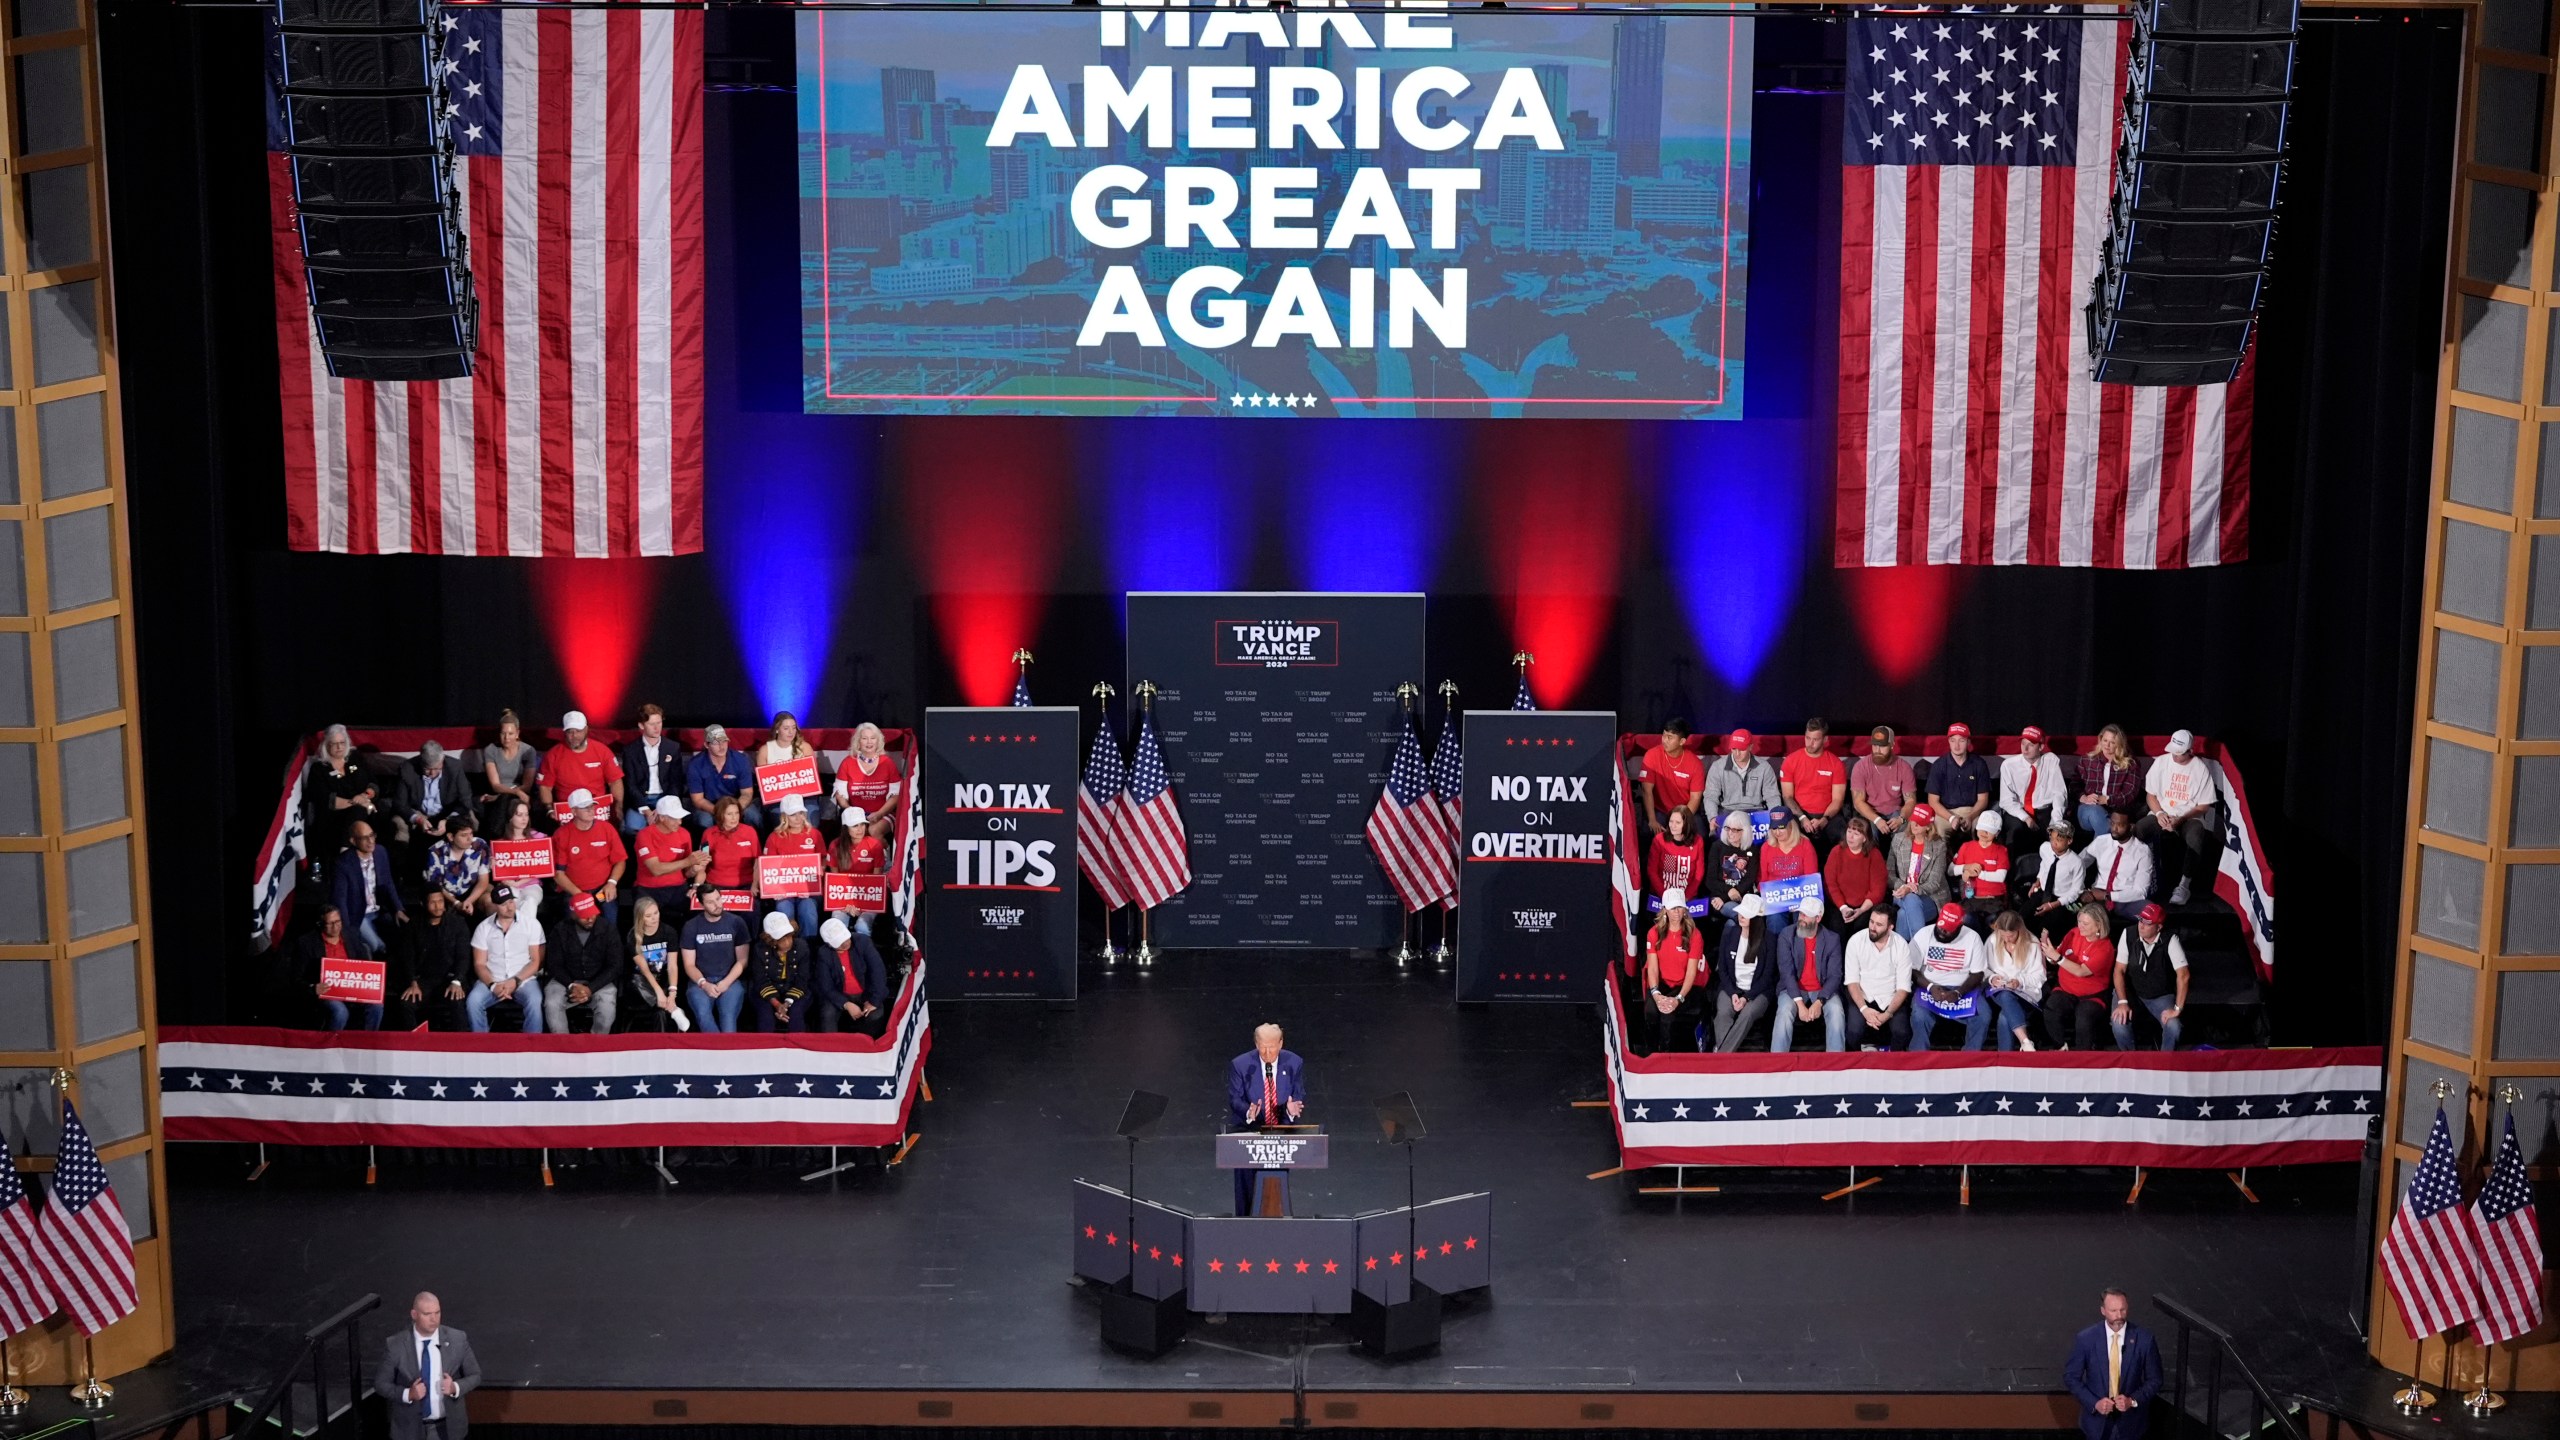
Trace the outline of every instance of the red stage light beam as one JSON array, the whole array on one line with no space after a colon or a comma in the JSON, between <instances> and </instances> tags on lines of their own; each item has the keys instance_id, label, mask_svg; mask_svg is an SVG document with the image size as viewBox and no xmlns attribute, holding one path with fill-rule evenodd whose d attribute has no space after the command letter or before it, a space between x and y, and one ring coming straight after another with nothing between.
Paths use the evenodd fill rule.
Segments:
<instances>
[{"instance_id":1,"label":"red stage light beam","mask_svg":"<svg viewBox=\"0 0 2560 1440\"><path fill-rule=\"evenodd\" d=\"M921 582L944 654L969 705L1001 705L1009 695L1014 673L1011 652L1034 642L1066 537L1067 463L1072 447L1065 425L1041 416L914 419L900 425L896 457L909 531Z\"/></svg>"},{"instance_id":2,"label":"red stage light beam","mask_svg":"<svg viewBox=\"0 0 2560 1440\"><path fill-rule=\"evenodd\" d=\"M1863 646L1882 679L1895 686L1907 683L1938 655L1964 570L1955 566L1851 567L1838 571L1851 615Z\"/></svg>"},{"instance_id":3,"label":"red stage light beam","mask_svg":"<svg viewBox=\"0 0 2560 1440\"><path fill-rule=\"evenodd\" d=\"M1596 660L1619 594L1627 481L1627 428L1616 422L1536 421L1483 426L1480 431L1475 492L1481 508L1479 531L1489 574L1497 594L1510 611L1513 643L1537 657L1527 676L1532 693L1543 708L1568 704Z\"/></svg>"},{"instance_id":4,"label":"red stage light beam","mask_svg":"<svg viewBox=\"0 0 2560 1440\"><path fill-rule=\"evenodd\" d=\"M645 558L549 559L530 562L529 581L534 606L573 704L607 726L621 710L651 618L661 562Z\"/></svg>"}]
</instances>

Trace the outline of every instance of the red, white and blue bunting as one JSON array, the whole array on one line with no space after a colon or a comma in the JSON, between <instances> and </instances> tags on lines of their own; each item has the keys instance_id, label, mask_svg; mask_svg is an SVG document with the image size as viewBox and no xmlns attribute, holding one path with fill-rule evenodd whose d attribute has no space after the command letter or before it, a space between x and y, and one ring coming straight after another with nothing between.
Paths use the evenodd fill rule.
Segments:
<instances>
[{"instance_id":1,"label":"red, white and blue bunting","mask_svg":"<svg viewBox=\"0 0 2560 1440\"><path fill-rule=\"evenodd\" d=\"M888 1145L901 1139L931 1037L919 963L883 1036L635 1034L602 1037L440 1033L328 1033L245 1027L172 1027L160 1034L162 1111L169 1140L503 1148L693 1145Z\"/></svg>"},{"instance_id":2,"label":"red, white and blue bunting","mask_svg":"<svg viewBox=\"0 0 2560 1440\"><path fill-rule=\"evenodd\" d=\"M1879 1052L1638 1056L1627 1053L1615 974L1606 986L1605 1062L1624 1166L1631 1169L1663 1165L1741 1166L2018 1164L2204 1168L2352 1161L2360 1156L2369 1120L2383 1107L2379 1048L2148 1052Z\"/></svg>"}]
</instances>

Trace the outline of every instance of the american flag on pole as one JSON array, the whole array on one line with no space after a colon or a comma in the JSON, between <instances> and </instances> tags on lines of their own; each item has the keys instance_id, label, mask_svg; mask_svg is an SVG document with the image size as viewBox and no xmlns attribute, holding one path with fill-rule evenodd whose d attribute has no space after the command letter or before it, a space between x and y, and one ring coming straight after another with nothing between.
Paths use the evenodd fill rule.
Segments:
<instances>
[{"instance_id":1,"label":"american flag on pole","mask_svg":"<svg viewBox=\"0 0 2560 1440\"><path fill-rule=\"evenodd\" d=\"M2227 386L2107 387L2092 382L2083 316L2105 235L2129 26L2008 7L1851 19L1845 104L1835 562L1843 567L1991 563L2146 569L2210 565L2246 559L2254 357Z\"/></svg>"},{"instance_id":2,"label":"american flag on pole","mask_svg":"<svg viewBox=\"0 0 2560 1440\"><path fill-rule=\"evenodd\" d=\"M2381 1251L2385 1279L2412 1337L2421 1340L2482 1316L2477 1274L2480 1258L2470 1213L2463 1207L2453 1144L2441 1101L2419 1167L2391 1222Z\"/></svg>"},{"instance_id":3,"label":"american flag on pole","mask_svg":"<svg viewBox=\"0 0 2560 1440\"><path fill-rule=\"evenodd\" d=\"M2539 1327L2545 1313L2543 1296L2544 1260L2531 1186L2511 1111L2504 1118L2501 1138L2490 1172L2471 1209L2479 1249L2482 1309L2474 1334L2484 1345L2499 1343Z\"/></svg>"},{"instance_id":4,"label":"american flag on pole","mask_svg":"<svg viewBox=\"0 0 2560 1440\"><path fill-rule=\"evenodd\" d=\"M1462 752L1452 709L1444 711L1442 730L1434 748L1430 766L1430 787L1433 799L1445 818L1453 856L1462 836L1463 774ZM1454 880L1442 901L1444 908L1455 909L1459 901L1458 886Z\"/></svg>"},{"instance_id":5,"label":"american flag on pole","mask_svg":"<svg viewBox=\"0 0 2560 1440\"><path fill-rule=\"evenodd\" d=\"M1028 688L1027 671L1018 668L1016 682L1008 705L1015 708L1030 708L1033 704Z\"/></svg>"},{"instance_id":6,"label":"american flag on pole","mask_svg":"<svg viewBox=\"0 0 2560 1440\"><path fill-rule=\"evenodd\" d=\"M703 404L703 15L632 8L490 10L450 8L438 20L458 168L459 216L481 308L472 376L443 382L368 382L330 378L315 340L296 221L294 178L279 119L270 118L269 171L290 548L309 551L625 558L695 552L702 548Z\"/></svg>"},{"instance_id":7,"label":"american flag on pole","mask_svg":"<svg viewBox=\"0 0 2560 1440\"><path fill-rule=\"evenodd\" d=\"M1187 834L1169 782L1150 712L1143 709L1126 791L1118 800L1116 838L1132 901L1150 910L1186 887L1192 878L1187 856Z\"/></svg>"},{"instance_id":8,"label":"american flag on pole","mask_svg":"<svg viewBox=\"0 0 2560 1440\"><path fill-rule=\"evenodd\" d=\"M1642 892L1638 885L1632 857L1635 844L1627 799L1626 771L1622 755L1612 766L1612 781L1607 821L1611 883L1616 902L1614 915L1624 954L1633 957L1637 948L1637 932L1630 919L1642 903Z\"/></svg>"},{"instance_id":9,"label":"american flag on pole","mask_svg":"<svg viewBox=\"0 0 2560 1440\"><path fill-rule=\"evenodd\" d=\"M1129 904L1133 890L1118 850L1117 808L1125 792L1125 767L1107 712L1093 742L1077 793L1077 828L1080 866L1110 911Z\"/></svg>"},{"instance_id":10,"label":"american flag on pole","mask_svg":"<svg viewBox=\"0 0 2560 1440\"><path fill-rule=\"evenodd\" d=\"M123 1213L87 1130L66 1096L49 1201L39 1220L40 1259L53 1290L84 1334L94 1334L138 1308L138 1293L132 1240Z\"/></svg>"},{"instance_id":11,"label":"american flag on pole","mask_svg":"<svg viewBox=\"0 0 2560 1440\"><path fill-rule=\"evenodd\" d=\"M1366 825L1367 840L1407 911L1417 911L1451 894L1456 886L1455 842L1443 811L1434 799L1411 713L1407 711L1381 794Z\"/></svg>"},{"instance_id":12,"label":"american flag on pole","mask_svg":"<svg viewBox=\"0 0 2560 1440\"><path fill-rule=\"evenodd\" d=\"M1515 696L1510 708L1514 711L1535 711L1538 707L1526 682L1525 668L1520 673Z\"/></svg>"},{"instance_id":13,"label":"american flag on pole","mask_svg":"<svg viewBox=\"0 0 2560 1440\"><path fill-rule=\"evenodd\" d=\"M16 1166L14 1156L0 1145L0 1338L16 1335L34 1327L61 1307L39 1259L38 1222Z\"/></svg>"}]
</instances>

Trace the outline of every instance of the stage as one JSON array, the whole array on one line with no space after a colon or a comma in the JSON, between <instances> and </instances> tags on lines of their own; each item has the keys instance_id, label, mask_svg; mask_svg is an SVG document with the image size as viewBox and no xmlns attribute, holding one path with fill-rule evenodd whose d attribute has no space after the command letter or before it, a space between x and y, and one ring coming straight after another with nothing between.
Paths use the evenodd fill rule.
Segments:
<instances>
[{"instance_id":1,"label":"stage","mask_svg":"<svg viewBox=\"0 0 2560 1440\"><path fill-rule=\"evenodd\" d=\"M2346 1312L2356 1264L2351 1167L2252 1171L2253 1206L2218 1172L2153 1171L2138 1204L2125 1204L2124 1172L1975 1169L1967 1208L1952 1170L1908 1169L1845 1201L1822 1202L1841 1170L1689 1172L1722 1192L1671 1200L1635 1196L1629 1177L1585 1178L1617 1163L1607 1112L1573 1105L1603 1094L1594 1011L1560 1004L1455 1009L1445 973L1402 976L1376 955L1184 953L1142 973L1085 962L1080 1003L984 1002L937 1006L931 1089L908 1161L804 1185L788 1151L754 1164L677 1163L675 1189L629 1159L590 1156L544 1190L530 1157L384 1152L378 1185L364 1187L362 1151L285 1152L259 1182L243 1183L245 1146L176 1146L170 1209L178 1246L181 1357L260 1376L286 1337L368 1289L383 1293L386 1331L417 1288L433 1288L476 1342L511 1419L648 1418L666 1397L695 1397L670 1415L1057 1424L1098 1391L1166 1392L1165 1423L1273 1423L1334 1392L1364 1392L1375 1425L1390 1391L1556 1396L1556 1416L1464 1422L1594 1424L1587 1406L1711 1392L1749 1406L1716 1423L1834 1424L1862 1397L2011 1396L2011 1424L2049 1428L2064 1348L2107 1284L2176 1296L2241 1337L2253 1364L2279 1389L2328 1384L2362 1364ZM1392 1366L1356 1356L1331 1321L1242 1316L1206 1325L1157 1363L1124 1358L1099 1344L1094 1304L1068 1279L1068 1179L1121 1180L1127 1152L1110 1130L1131 1087L1161 1090L1174 1104L1138 1155L1140 1193L1217 1214L1229 1183L1209 1162L1227 1061L1269 1017L1305 1058L1315 1113L1336 1136L1332 1169L1297 1177L1300 1213L1350 1213L1402 1201L1403 1168L1369 1117L1372 1098L1410 1089L1430 1131L1418 1154L1424 1196L1491 1189L1500 1247L1490 1296L1453 1308L1438 1355Z\"/></svg>"}]
</instances>

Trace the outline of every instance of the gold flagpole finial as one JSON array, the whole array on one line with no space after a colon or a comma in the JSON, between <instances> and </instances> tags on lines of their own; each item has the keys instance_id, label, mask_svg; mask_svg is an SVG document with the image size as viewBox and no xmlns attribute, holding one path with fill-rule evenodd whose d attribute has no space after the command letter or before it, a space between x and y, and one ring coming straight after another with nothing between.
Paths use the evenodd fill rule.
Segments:
<instances>
[{"instance_id":1,"label":"gold flagpole finial","mask_svg":"<svg viewBox=\"0 0 2560 1440\"><path fill-rule=\"evenodd\" d=\"M1011 655L1011 660L1019 666L1027 666L1032 663L1034 658L1031 652L1026 648L1017 648Z\"/></svg>"},{"instance_id":2,"label":"gold flagpole finial","mask_svg":"<svg viewBox=\"0 0 2560 1440\"><path fill-rule=\"evenodd\" d=\"M1528 666L1536 663L1536 657L1524 649L1515 652L1511 662L1517 668L1524 670Z\"/></svg>"},{"instance_id":3,"label":"gold flagpole finial","mask_svg":"<svg viewBox=\"0 0 2560 1440\"><path fill-rule=\"evenodd\" d=\"M1116 689L1107 681L1095 683L1090 693L1099 699L1106 701L1117 693Z\"/></svg>"}]
</instances>

